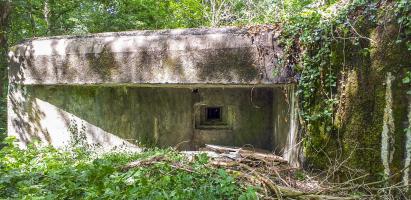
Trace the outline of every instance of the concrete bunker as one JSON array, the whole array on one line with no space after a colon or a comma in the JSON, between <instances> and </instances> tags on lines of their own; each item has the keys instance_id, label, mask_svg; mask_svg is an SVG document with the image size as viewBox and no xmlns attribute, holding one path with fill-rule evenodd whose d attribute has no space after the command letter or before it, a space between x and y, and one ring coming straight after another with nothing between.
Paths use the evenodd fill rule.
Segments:
<instances>
[{"instance_id":1,"label":"concrete bunker","mask_svg":"<svg viewBox=\"0 0 411 200\"><path fill-rule=\"evenodd\" d=\"M251 33L246 28L220 28L216 29L195 29L107 33L82 36L64 36L34 39L13 47L10 53L9 77L10 83L8 99L8 134L15 136L23 147L34 139L56 146L67 145L73 132L84 132L89 143L109 148L121 145L137 148L141 145L176 146L181 149L196 149L207 143L213 144L243 146L247 145L276 152L292 162L297 160L296 136L297 128L294 93L294 73L292 67L281 65L282 48L277 43L278 32L273 28L264 29L257 34Z\"/></svg>"}]
</instances>

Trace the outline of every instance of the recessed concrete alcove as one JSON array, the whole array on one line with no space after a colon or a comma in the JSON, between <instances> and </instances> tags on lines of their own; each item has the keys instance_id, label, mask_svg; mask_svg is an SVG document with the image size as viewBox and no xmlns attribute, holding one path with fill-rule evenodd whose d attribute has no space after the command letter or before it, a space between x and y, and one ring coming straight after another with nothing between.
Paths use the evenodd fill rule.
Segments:
<instances>
[{"instance_id":1,"label":"recessed concrete alcove","mask_svg":"<svg viewBox=\"0 0 411 200\"><path fill-rule=\"evenodd\" d=\"M163 147L174 146L180 149L197 149L205 144L246 146L274 151L292 161L298 151L295 147L297 125L294 92L294 73L291 66L281 66L282 49L277 43L278 33L274 30L265 30L258 34L250 34L245 28L220 28L218 29L195 29L109 33L81 36L64 36L31 40L14 47L10 53L9 77L10 83L8 102L8 134L16 136L23 147L34 139L57 146L63 146L68 144L73 125L85 132L89 143L110 147L122 145L137 148L141 146L158 146Z\"/></svg>"}]
</instances>

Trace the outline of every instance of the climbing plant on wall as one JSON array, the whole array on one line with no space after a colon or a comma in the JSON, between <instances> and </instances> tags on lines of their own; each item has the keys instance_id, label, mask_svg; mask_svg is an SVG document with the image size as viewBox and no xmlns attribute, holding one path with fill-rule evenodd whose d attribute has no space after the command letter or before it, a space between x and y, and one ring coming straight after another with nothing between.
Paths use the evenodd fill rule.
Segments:
<instances>
[{"instance_id":1,"label":"climbing plant on wall","mask_svg":"<svg viewBox=\"0 0 411 200\"><path fill-rule=\"evenodd\" d=\"M385 104L385 76L387 72L394 73L397 77L393 85L394 97L393 118L395 122L395 129L392 134L395 148L394 159L390 167L400 169L403 145L398 142L403 140L403 123L406 118L406 113L401 110L406 110L406 91L399 80L403 79L408 83L408 72L411 66L409 61L401 59L410 56L410 52L404 51L409 45L410 40L409 21L410 12L409 1L398 1L393 3L381 1L353 1L345 4L339 2L321 5L316 10L310 9L304 9L295 15L291 15L283 24L283 45L300 53L296 67L301 75L298 86L298 95L300 99L300 113L306 136L304 141L305 153L310 163L318 167L325 167L331 165L336 160L347 162L355 168L364 169L375 175L382 170L379 166L380 161L381 135L383 123L383 116ZM288 55L293 55L292 50L287 52L289 60L295 58Z\"/></svg>"}]
</instances>

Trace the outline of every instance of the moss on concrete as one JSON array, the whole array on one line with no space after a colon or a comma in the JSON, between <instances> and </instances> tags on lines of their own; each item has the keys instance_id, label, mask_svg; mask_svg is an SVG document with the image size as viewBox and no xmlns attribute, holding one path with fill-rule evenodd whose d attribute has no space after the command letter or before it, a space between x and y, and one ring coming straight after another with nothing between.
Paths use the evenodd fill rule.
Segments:
<instances>
[{"instance_id":1,"label":"moss on concrete","mask_svg":"<svg viewBox=\"0 0 411 200\"><path fill-rule=\"evenodd\" d=\"M391 72L396 79L392 82L393 106L393 116L395 125L394 138L394 145L395 151L393 160L390 166L392 174L403 168L402 164L404 156L404 130L407 124L407 86L401 83L406 71L411 70L411 54L403 43L397 44L393 38L397 37L399 28L389 13L380 13L378 20L386 25L378 26L372 22L365 20L358 20L355 28L365 38L359 39L359 45L350 40L342 41L332 44L331 65L335 69L339 84L338 88L339 100L336 110L333 124L335 129L331 131L325 131L321 123L309 124L308 129L309 135L305 146L308 162L319 168L325 168L328 163L328 157L333 159L336 151L342 156L337 159L341 161L348 159L347 164L352 168L365 170L376 178L383 172L381 157L381 137L385 104L385 94L386 88L385 81L386 73ZM314 150L323 149L319 152Z\"/></svg>"},{"instance_id":2,"label":"moss on concrete","mask_svg":"<svg viewBox=\"0 0 411 200\"><path fill-rule=\"evenodd\" d=\"M15 108L22 109L16 112L23 113L28 112L31 117L27 120L22 117L15 121L26 121L27 127L15 126L26 134L41 135L57 125L46 123L45 118L54 119L58 123L68 127L72 120L70 115L76 116L89 126L97 127L108 133L113 134L125 140L145 146L157 145L161 147L178 145L181 149L189 149L209 143L242 146L248 144L256 148L271 150L285 148L281 146L273 146L273 117L280 119L288 118L288 108L286 100L281 88L265 87L198 87L194 86L178 87L164 87L100 86L27 86L25 102ZM197 104L213 106L225 106L231 110L230 119L232 126L226 129L195 129L194 109ZM101 134L95 129L90 129L91 134L97 140ZM281 97L281 101L277 100L278 108L275 112L273 106L273 100ZM287 131L275 140L287 140ZM287 126L287 122L279 124L280 128ZM42 107L36 104L41 101ZM51 138L49 144L53 143Z\"/></svg>"},{"instance_id":3,"label":"moss on concrete","mask_svg":"<svg viewBox=\"0 0 411 200\"><path fill-rule=\"evenodd\" d=\"M114 55L105 46L100 54L86 54L87 59L89 62L90 68L95 72L93 73L97 75L104 81L110 82L111 77L113 77L113 75L119 68L119 66Z\"/></svg>"}]
</instances>

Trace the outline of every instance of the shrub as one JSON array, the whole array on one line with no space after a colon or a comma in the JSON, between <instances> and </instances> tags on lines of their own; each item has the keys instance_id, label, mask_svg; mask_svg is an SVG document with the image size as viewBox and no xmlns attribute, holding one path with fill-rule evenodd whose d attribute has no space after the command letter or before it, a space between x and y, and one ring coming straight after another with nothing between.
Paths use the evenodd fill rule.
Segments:
<instances>
[{"instance_id":1,"label":"shrub","mask_svg":"<svg viewBox=\"0 0 411 200\"><path fill-rule=\"evenodd\" d=\"M255 191L251 188L244 190L236 182L235 178L228 174L225 170L208 168L205 164L209 161L206 156L201 156L193 161L189 161L184 155L171 149L152 149L139 153L112 153L96 156L80 149L73 151L65 151L48 146L40 147L34 143L24 150L14 147L12 137L5 140L6 145L0 152L0 198L11 199L132 199L256 199ZM124 166L131 161L148 159L156 156L167 158L166 160L155 162L148 165L134 167L124 170ZM189 171L174 166L188 166Z\"/></svg>"}]
</instances>

